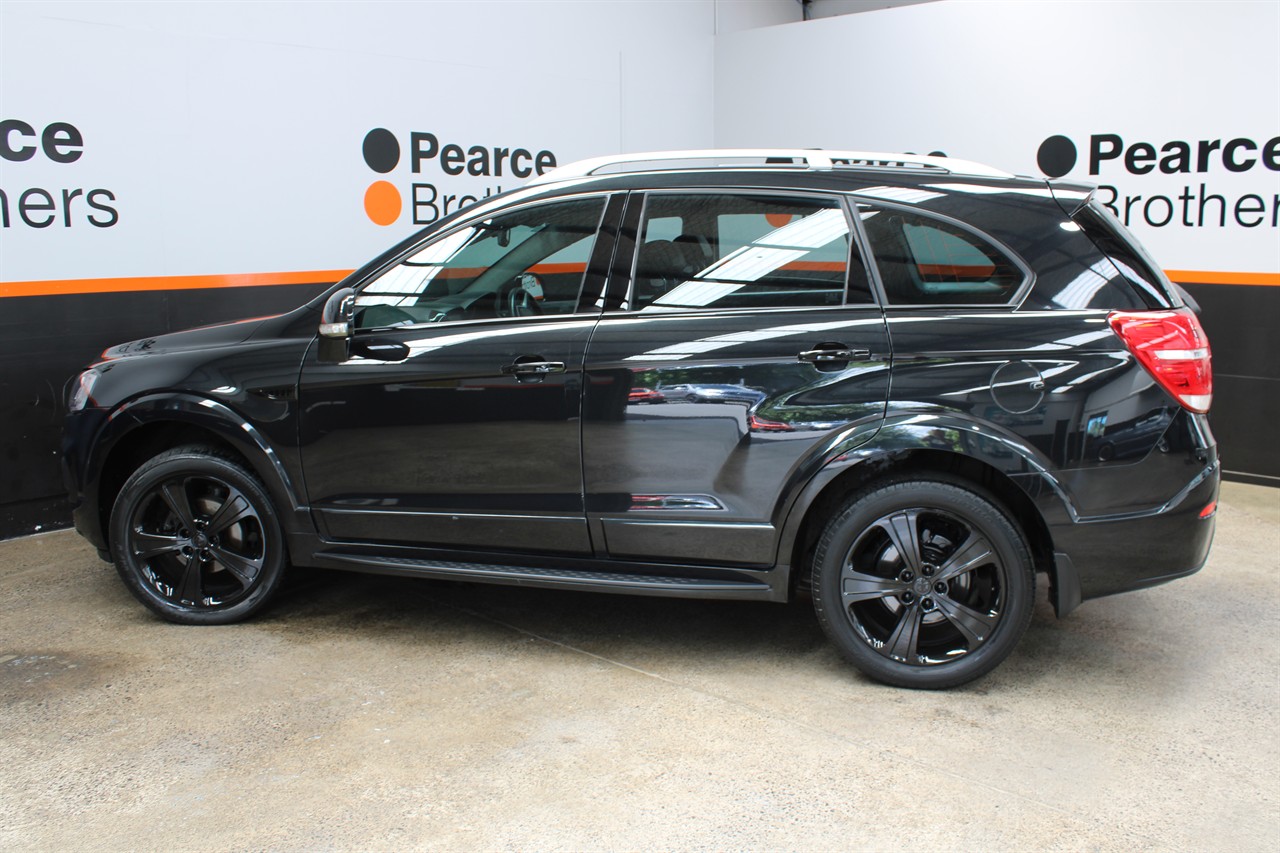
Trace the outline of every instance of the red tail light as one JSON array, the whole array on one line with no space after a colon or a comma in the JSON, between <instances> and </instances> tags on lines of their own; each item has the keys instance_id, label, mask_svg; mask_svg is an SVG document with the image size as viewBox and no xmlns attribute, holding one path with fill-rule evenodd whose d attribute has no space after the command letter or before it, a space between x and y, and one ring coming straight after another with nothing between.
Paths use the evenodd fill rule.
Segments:
<instances>
[{"instance_id":1,"label":"red tail light","mask_svg":"<svg viewBox=\"0 0 1280 853\"><path fill-rule=\"evenodd\" d=\"M1188 307L1174 310L1135 312L1114 312L1108 317L1111 327L1148 372L1188 410L1204 414L1209 410L1212 398L1211 352L1208 340L1195 314Z\"/></svg>"},{"instance_id":2,"label":"red tail light","mask_svg":"<svg viewBox=\"0 0 1280 853\"><path fill-rule=\"evenodd\" d=\"M750 430L755 431L771 432L794 431L794 427L786 423L770 419L760 417L753 413L748 414L748 425Z\"/></svg>"}]
</instances>

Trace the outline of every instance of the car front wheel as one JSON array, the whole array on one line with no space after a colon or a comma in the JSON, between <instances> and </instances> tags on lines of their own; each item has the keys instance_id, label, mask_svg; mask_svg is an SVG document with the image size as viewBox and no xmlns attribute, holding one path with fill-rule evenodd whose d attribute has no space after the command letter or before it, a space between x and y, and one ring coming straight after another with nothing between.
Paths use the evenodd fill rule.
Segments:
<instances>
[{"instance_id":1,"label":"car front wheel","mask_svg":"<svg viewBox=\"0 0 1280 853\"><path fill-rule=\"evenodd\" d=\"M114 504L110 521L112 555L119 574L133 595L158 615L170 621L185 624L226 624L244 619L261 609L280 585L286 566L283 532L274 507L262 484L237 458L208 447L182 447L162 453L143 464L127 479Z\"/></svg>"},{"instance_id":2,"label":"car front wheel","mask_svg":"<svg viewBox=\"0 0 1280 853\"><path fill-rule=\"evenodd\" d=\"M986 674L1010 654L1030 623L1034 596L1034 568L1030 552L1018 529L991 499L959 484L930 480L907 480L876 486L854 497L829 523L816 549L812 589L815 609L825 632L846 658L871 678L898 686L929 689L953 687Z\"/></svg>"}]
</instances>

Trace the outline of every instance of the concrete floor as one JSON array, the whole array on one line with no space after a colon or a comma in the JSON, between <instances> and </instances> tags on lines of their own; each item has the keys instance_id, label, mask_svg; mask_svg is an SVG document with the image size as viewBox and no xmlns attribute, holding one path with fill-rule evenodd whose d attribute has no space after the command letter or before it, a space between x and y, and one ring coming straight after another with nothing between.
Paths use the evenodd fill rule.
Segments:
<instances>
[{"instance_id":1,"label":"concrete floor","mask_svg":"<svg viewBox=\"0 0 1280 853\"><path fill-rule=\"evenodd\" d=\"M63 532L0 543L0 848L12 850L791 849L1277 850L1280 841L1280 493L1231 483L1224 487L1215 550L1205 571L1162 588L1090 602L1061 622L1041 599L1035 620L1017 653L985 681L943 694L877 687L840 661L817 629L807 601L788 606L631 598L323 573L298 581L263 618L228 628L186 628L161 623L128 596L115 574L75 533Z\"/></svg>"}]
</instances>

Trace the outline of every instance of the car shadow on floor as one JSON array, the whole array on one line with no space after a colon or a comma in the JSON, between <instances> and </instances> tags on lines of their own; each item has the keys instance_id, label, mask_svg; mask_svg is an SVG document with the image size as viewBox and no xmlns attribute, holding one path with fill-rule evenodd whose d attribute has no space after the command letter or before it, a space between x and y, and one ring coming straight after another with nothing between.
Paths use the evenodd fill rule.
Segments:
<instances>
[{"instance_id":1,"label":"car shadow on floor","mask_svg":"<svg viewBox=\"0 0 1280 853\"><path fill-rule=\"evenodd\" d=\"M710 659L727 667L746 660L753 666L809 666L824 672L836 670L863 681L825 638L806 594L784 604L633 596L312 570L295 572L275 604L253 622L285 638L309 642L334 633L385 643L414 645L426 642L509 643L514 639L534 638L631 665L653 660L672 665L704 665ZM1123 676L1129 639L1125 626L1113 623L1107 603L1091 604L1092 614L1078 611L1065 620L1056 619L1041 582L1032 624L1011 658L978 685L989 685L993 678L1018 683L1073 677ZM1130 612L1139 601L1129 598L1125 606Z\"/></svg>"}]
</instances>

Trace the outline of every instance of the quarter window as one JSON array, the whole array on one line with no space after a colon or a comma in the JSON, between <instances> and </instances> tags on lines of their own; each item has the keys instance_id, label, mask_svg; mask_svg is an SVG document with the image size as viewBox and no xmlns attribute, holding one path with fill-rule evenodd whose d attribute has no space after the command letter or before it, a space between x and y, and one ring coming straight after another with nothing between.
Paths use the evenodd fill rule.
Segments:
<instances>
[{"instance_id":1,"label":"quarter window","mask_svg":"<svg viewBox=\"0 0 1280 853\"><path fill-rule=\"evenodd\" d=\"M1004 304L1010 300L1024 281L1024 274L1004 253L982 238L956 226L909 212L860 204L858 210L890 304Z\"/></svg>"},{"instance_id":2,"label":"quarter window","mask_svg":"<svg viewBox=\"0 0 1280 853\"><path fill-rule=\"evenodd\" d=\"M605 204L601 197L534 206L472 223L441 236L362 288L356 299L356 328L372 328L435 322L571 313L576 310L582 283Z\"/></svg>"},{"instance_id":3,"label":"quarter window","mask_svg":"<svg viewBox=\"0 0 1280 853\"><path fill-rule=\"evenodd\" d=\"M852 262L848 222L842 207L835 200L757 195L701 194L653 194L647 199L636 261L631 307L647 311L711 308L760 308L822 306L871 301L864 268L856 256Z\"/></svg>"}]
</instances>

